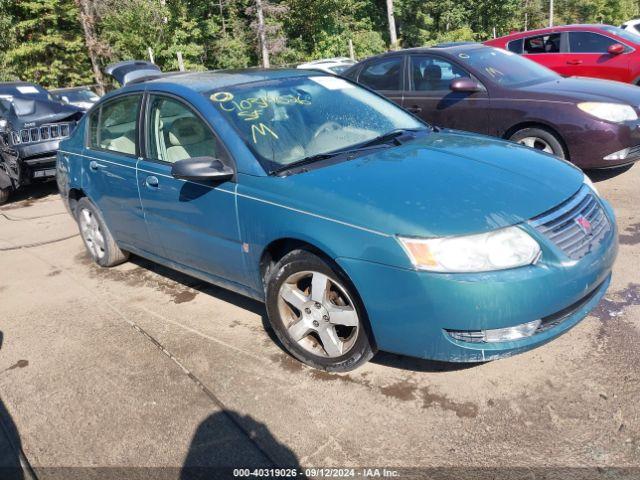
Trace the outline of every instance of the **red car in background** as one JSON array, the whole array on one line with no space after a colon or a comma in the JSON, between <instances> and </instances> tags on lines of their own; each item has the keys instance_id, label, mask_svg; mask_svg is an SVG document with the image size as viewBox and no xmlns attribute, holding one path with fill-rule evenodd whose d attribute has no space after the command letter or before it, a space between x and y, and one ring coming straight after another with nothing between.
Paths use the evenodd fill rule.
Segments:
<instances>
[{"instance_id":1,"label":"red car in background","mask_svg":"<svg viewBox=\"0 0 640 480\"><path fill-rule=\"evenodd\" d=\"M555 71L562 76L577 76L601 78L635 84L640 84L640 36L618 27L607 25L585 25L561 26L516 33L485 42L486 45L502 48L529 58Z\"/></svg>"}]
</instances>

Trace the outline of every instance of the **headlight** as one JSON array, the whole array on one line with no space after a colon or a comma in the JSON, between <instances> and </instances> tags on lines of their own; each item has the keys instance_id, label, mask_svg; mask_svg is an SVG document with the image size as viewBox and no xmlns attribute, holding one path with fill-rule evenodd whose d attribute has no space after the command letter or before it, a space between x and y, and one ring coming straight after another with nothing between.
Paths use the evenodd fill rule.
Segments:
<instances>
[{"instance_id":1,"label":"headlight","mask_svg":"<svg viewBox=\"0 0 640 480\"><path fill-rule=\"evenodd\" d=\"M540 248L537 242L524 231L516 226L481 234L465 236L426 239L398 237L414 266L419 269L440 272L478 272L499 270L513 268L530 264L536 261L540 252Z\"/></svg>"},{"instance_id":2,"label":"headlight","mask_svg":"<svg viewBox=\"0 0 640 480\"><path fill-rule=\"evenodd\" d=\"M598 196L599 196L599 193L597 189L589 177L585 174L583 174L584 176L583 182Z\"/></svg>"},{"instance_id":3,"label":"headlight","mask_svg":"<svg viewBox=\"0 0 640 480\"><path fill-rule=\"evenodd\" d=\"M634 109L629 105L612 103L594 102L585 102L577 104L578 108L600 119L612 122L620 122L637 120L638 117Z\"/></svg>"}]
</instances>

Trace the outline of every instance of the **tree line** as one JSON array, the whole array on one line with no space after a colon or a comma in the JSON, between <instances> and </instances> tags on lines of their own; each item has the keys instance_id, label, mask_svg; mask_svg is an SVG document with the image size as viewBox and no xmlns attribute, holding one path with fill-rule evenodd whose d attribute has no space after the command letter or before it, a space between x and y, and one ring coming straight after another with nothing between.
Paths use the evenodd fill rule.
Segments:
<instances>
[{"instance_id":1,"label":"tree line","mask_svg":"<svg viewBox=\"0 0 640 480\"><path fill-rule=\"evenodd\" d=\"M149 58L149 47L156 62L164 71L178 70L177 52L181 53L186 70L241 68L260 65L282 66L325 57L348 56L350 41L357 59L393 48L423 46L445 41L469 40L480 41L514 31L548 26L550 0L146 0L0 0L0 80L21 80L37 82L46 87L58 87L105 83L102 73L104 66L117 60ZM607 23L616 25L640 15L640 0L554 0L554 23Z\"/></svg>"}]
</instances>

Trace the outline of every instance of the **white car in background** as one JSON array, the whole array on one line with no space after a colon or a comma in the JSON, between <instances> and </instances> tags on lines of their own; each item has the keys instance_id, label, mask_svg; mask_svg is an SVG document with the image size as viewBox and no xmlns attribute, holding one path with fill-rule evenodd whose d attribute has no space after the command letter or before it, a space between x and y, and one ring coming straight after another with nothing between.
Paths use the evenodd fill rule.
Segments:
<instances>
[{"instance_id":1,"label":"white car in background","mask_svg":"<svg viewBox=\"0 0 640 480\"><path fill-rule=\"evenodd\" d=\"M336 75L340 74L357 62L347 57L337 57L335 58L322 59L301 64L297 66L298 69L317 70Z\"/></svg>"},{"instance_id":2,"label":"white car in background","mask_svg":"<svg viewBox=\"0 0 640 480\"><path fill-rule=\"evenodd\" d=\"M635 34L640 35L640 19L635 19L622 23L621 28L629 31Z\"/></svg>"}]
</instances>

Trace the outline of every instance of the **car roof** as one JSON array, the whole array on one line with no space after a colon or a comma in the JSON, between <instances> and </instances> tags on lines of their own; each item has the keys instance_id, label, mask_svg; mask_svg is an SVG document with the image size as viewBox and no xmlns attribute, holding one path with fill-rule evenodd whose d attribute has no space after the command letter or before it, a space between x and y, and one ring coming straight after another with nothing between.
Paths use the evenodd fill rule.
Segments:
<instances>
[{"instance_id":1,"label":"car roof","mask_svg":"<svg viewBox=\"0 0 640 480\"><path fill-rule=\"evenodd\" d=\"M225 70L198 72L174 72L157 76L143 82L145 85L166 84L171 84L185 86L197 92L202 92L247 83L272 80L291 77L301 77L323 75L321 72L314 72L296 69L257 69L229 70Z\"/></svg>"},{"instance_id":2,"label":"car roof","mask_svg":"<svg viewBox=\"0 0 640 480\"><path fill-rule=\"evenodd\" d=\"M391 56L400 55L408 53L434 53L438 54L447 53L455 54L464 51L479 49L494 48L480 43L471 42L469 43L458 43L449 45L441 44L430 47L415 47L391 51L374 56L369 57L362 61L377 58L381 58L387 56Z\"/></svg>"},{"instance_id":3,"label":"car roof","mask_svg":"<svg viewBox=\"0 0 640 480\"><path fill-rule=\"evenodd\" d=\"M613 25L603 24L572 24L568 25L555 26L520 32L516 32L500 37L501 39L512 38L516 38L541 34L557 32L578 30L597 31L602 31L604 27L614 27Z\"/></svg>"}]
</instances>

